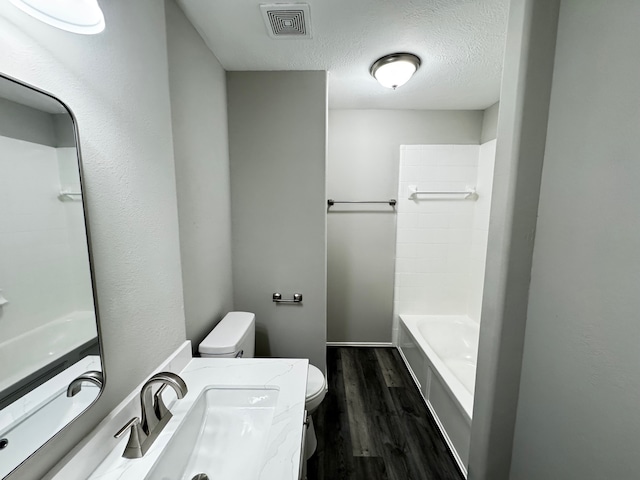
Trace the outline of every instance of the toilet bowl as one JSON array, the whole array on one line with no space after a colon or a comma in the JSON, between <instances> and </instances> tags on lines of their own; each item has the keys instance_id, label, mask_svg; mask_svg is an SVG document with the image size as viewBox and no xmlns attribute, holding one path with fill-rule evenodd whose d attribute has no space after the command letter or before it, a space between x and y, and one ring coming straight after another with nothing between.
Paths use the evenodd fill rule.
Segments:
<instances>
[{"instance_id":1,"label":"toilet bowl","mask_svg":"<svg viewBox=\"0 0 640 480\"><path fill-rule=\"evenodd\" d=\"M306 399L305 403L307 412L311 414L315 412L322 402L327 392L327 384L323 373L316 367L310 364L308 370L306 393Z\"/></svg>"},{"instance_id":2,"label":"toilet bowl","mask_svg":"<svg viewBox=\"0 0 640 480\"><path fill-rule=\"evenodd\" d=\"M305 441L305 460L308 460L314 454L317 447L317 442L313 420L311 414L314 413L323 401L328 390L324 374L315 366L309 364L307 380L306 393L305 408L308 414L307 420L308 422L307 433Z\"/></svg>"},{"instance_id":3,"label":"toilet bowl","mask_svg":"<svg viewBox=\"0 0 640 480\"><path fill-rule=\"evenodd\" d=\"M201 357L206 358L253 358L255 351L255 314L248 312L229 312L200 344L198 350ZM317 443L311 415L321 404L328 390L325 377L321 370L310 364L308 370L305 407L309 415L305 447L305 455L306 459L310 458L315 451Z\"/></svg>"}]
</instances>

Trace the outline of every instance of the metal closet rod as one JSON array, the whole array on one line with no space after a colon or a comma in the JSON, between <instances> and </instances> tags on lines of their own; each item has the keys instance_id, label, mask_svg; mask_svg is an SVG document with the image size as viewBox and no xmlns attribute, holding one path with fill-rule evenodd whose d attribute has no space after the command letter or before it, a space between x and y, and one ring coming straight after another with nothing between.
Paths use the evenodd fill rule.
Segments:
<instances>
[{"instance_id":1,"label":"metal closet rod","mask_svg":"<svg viewBox=\"0 0 640 480\"><path fill-rule=\"evenodd\" d=\"M398 200L393 199L382 201L337 201L332 199L328 199L326 204L330 207L334 205L339 203L344 204L388 204L391 206L395 206Z\"/></svg>"}]
</instances>

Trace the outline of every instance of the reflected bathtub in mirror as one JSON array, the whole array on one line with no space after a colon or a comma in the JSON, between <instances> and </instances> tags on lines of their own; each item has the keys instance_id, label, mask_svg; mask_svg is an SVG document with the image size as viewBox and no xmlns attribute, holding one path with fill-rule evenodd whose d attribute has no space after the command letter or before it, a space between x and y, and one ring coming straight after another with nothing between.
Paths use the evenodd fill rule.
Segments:
<instances>
[{"instance_id":1,"label":"reflected bathtub in mirror","mask_svg":"<svg viewBox=\"0 0 640 480\"><path fill-rule=\"evenodd\" d=\"M0 479L7 475L89 406L99 395L103 381L98 334L97 317L86 220L86 207L83 201L82 175L75 120L67 107L51 95L13 79L0 75L0 205L2 209L0 220L0 447ZM74 395L67 396L68 386L75 381Z\"/></svg>"}]
</instances>

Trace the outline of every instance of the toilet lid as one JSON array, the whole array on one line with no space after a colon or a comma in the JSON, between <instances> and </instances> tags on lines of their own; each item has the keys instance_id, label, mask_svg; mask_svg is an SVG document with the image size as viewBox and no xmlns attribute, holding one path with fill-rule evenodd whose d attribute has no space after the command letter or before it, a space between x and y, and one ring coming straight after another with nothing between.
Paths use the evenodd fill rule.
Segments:
<instances>
[{"instance_id":1,"label":"toilet lid","mask_svg":"<svg viewBox=\"0 0 640 480\"><path fill-rule=\"evenodd\" d=\"M255 314L248 312L229 312L215 327L199 345L199 354L208 356L217 355L226 355L233 354L239 351L243 343L248 336L254 332Z\"/></svg>"},{"instance_id":2,"label":"toilet lid","mask_svg":"<svg viewBox=\"0 0 640 480\"><path fill-rule=\"evenodd\" d=\"M306 397L307 399L316 395L321 392L325 389L325 378L322 372L316 367L310 364L308 370L308 375L306 389Z\"/></svg>"}]
</instances>

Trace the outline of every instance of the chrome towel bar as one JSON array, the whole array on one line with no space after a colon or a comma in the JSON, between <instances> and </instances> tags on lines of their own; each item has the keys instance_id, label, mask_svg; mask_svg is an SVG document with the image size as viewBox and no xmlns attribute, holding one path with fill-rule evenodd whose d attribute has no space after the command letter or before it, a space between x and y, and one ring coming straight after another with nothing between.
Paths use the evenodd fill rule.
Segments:
<instances>
[{"instance_id":1,"label":"chrome towel bar","mask_svg":"<svg viewBox=\"0 0 640 480\"><path fill-rule=\"evenodd\" d=\"M393 199L382 201L337 201L332 199L328 199L327 202L328 208L338 203L345 204L388 204L391 206L395 206L398 200Z\"/></svg>"}]
</instances>

